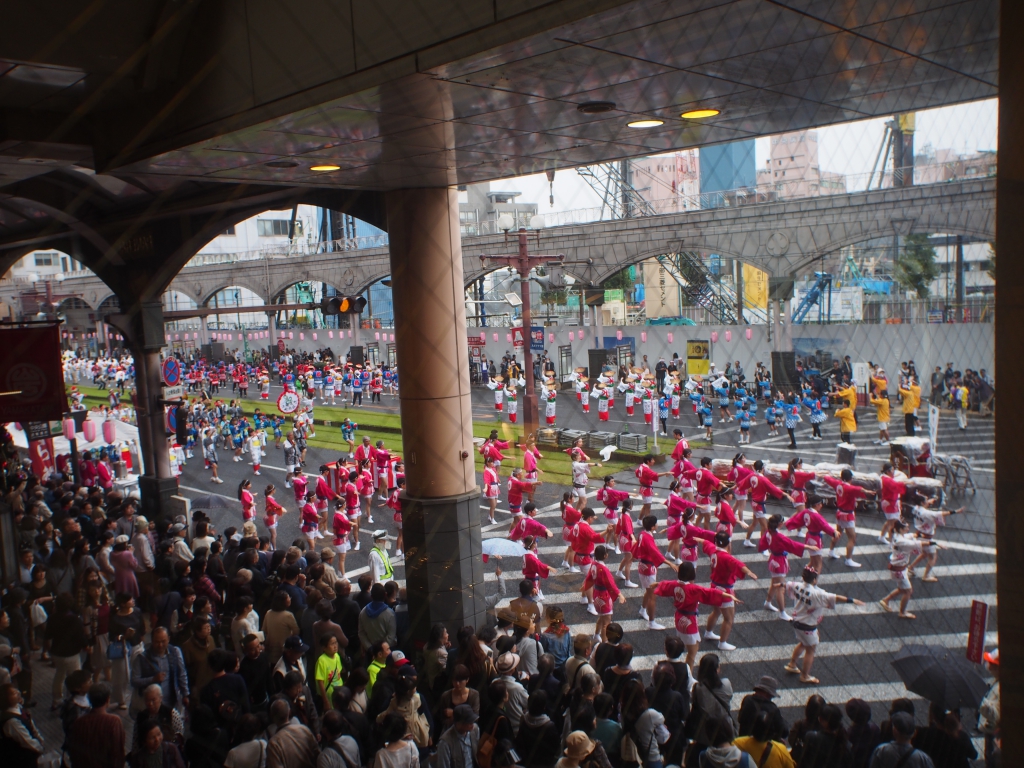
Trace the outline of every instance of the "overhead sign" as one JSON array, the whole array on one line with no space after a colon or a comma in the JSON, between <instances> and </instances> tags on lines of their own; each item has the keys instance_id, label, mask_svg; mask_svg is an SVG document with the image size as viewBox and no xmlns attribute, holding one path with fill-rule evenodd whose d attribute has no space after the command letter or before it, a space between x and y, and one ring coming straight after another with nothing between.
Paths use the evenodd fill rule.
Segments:
<instances>
[{"instance_id":1,"label":"overhead sign","mask_svg":"<svg viewBox=\"0 0 1024 768\"><path fill-rule=\"evenodd\" d=\"M176 387L181 383L182 375L180 362L175 357L168 357L163 362L161 366L161 373L164 384L168 387Z\"/></svg>"},{"instance_id":2,"label":"overhead sign","mask_svg":"<svg viewBox=\"0 0 1024 768\"><path fill-rule=\"evenodd\" d=\"M0 423L60 420L69 407L64 386L59 329L56 325L0 329Z\"/></svg>"},{"instance_id":3,"label":"overhead sign","mask_svg":"<svg viewBox=\"0 0 1024 768\"><path fill-rule=\"evenodd\" d=\"M688 375L699 375L703 376L708 375L710 368L710 342L707 340L688 340L686 347L686 371Z\"/></svg>"}]
</instances>

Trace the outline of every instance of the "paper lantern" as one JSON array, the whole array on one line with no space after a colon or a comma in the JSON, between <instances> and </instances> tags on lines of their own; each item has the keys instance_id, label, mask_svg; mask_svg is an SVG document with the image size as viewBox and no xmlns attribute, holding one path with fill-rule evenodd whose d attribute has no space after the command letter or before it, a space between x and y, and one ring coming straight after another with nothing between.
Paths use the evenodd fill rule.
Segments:
<instances>
[{"instance_id":1,"label":"paper lantern","mask_svg":"<svg viewBox=\"0 0 1024 768\"><path fill-rule=\"evenodd\" d=\"M673 333L668 331L667 336L667 340L669 343L673 343Z\"/></svg>"},{"instance_id":2,"label":"paper lantern","mask_svg":"<svg viewBox=\"0 0 1024 768\"><path fill-rule=\"evenodd\" d=\"M113 420L108 420L103 422L102 427L102 431L104 442L111 444L116 441L116 428Z\"/></svg>"},{"instance_id":3,"label":"paper lantern","mask_svg":"<svg viewBox=\"0 0 1024 768\"><path fill-rule=\"evenodd\" d=\"M330 339L333 339L334 337L333 331L332 330L328 332L328 334Z\"/></svg>"},{"instance_id":4,"label":"paper lantern","mask_svg":"<svg viewBox=\"0 0 1024 768\"><path fill-rule=\"evenodd\" d=\"M304 340L305 336L304 337L304 332L300 332L299 335L300 340Z\"/></svg>"},{"instance_id":5,"label":"paper lantern","mask_svg":"<svg viewBox=\"0 0 1024 768\"><path fill-rule=\"evenodd\" d=\"M318 338L318 336L316 332L315 331L312 335L313 340L316 341Z\"/></svg>"},{"instance_id":6,"label":"paper lantern","mask_svg":"<svg viewBox=\"0 0 1024 768\"><path fill-rule=\"evenodd\" d=\"M569 338L570 342L574 341L575 339L575 332L570 330L569 334Z\"/></svg>"},{"instance_id":7,"label":"paper lantern","mask_svg":"<svg viewBox=\"0 0 1024 768\"><path fill-rule=\"evenodd\" d=\"M390 341L393 342L395 341L395 336L392 332L392 334L390 334Z\"/></svg>"},{"instance_id":8,"label":"paper lantern","mask_svg":"<svg viewBox=\"0 0 1024 768\"><path fill-rule=\"evenodd\" d=\"M496 332L494 333L493 334L493 340L494 342L498 342L499 338L499 334Z\"/></svg>"},{"instance_id":9,"label":"paper lantern","mask_svg":"<svg viewBox=\"0 0 1024 768\"><path fill-rule=\"evenodd\" d=\"M247 334L247 338L250 342L253 338L253 336L251 332Z\"/></svg>"},{"instance_id":10,"label":"paper lantern","mask_svg":"<svg viewBox=\"0 0 1024 768\"><path fill-rule=\"evenodd\" d=\"M90 443L96 440L96 427L95 422L87 419L83 424L83 434L86 441Z\"/></svg>"},{"instance_id":11,"label":"paper lantern","mask_svg":"<svg viewBox=\"0 0 1024 768\"><path fill-rule=\"evenodd\" d=\"M726 331L726 340L727 342L731 342L731 340L732 336L731 331Z\"/></svg>"},{"instance_id":12,"label":"paper lantern","mask_svg":"<svg viewBox=\"0 0 1024 768\"><path fill-rule=\"evenodd\" d=\"M289 340L294 339L294 332L290 331L288 333L288 338L291 339Z\"/></svg>"},{"instance_id":13,"label":"paper lantern","mask_svg":"<svg viewBox=\"0 0 1024 768\"><path fill-rule=\"evenodd\" d=\"M751 328L747 328L745 332L745 336L747 340L751 340L752 338L752 330Z\"/></svg>"},{"instance_id":14,"label":"paper lantern","mask_svg":"<svg viewBox=\"0 0 1024 768\"><path fill-rule=\"evenodd\" d=\"M179 334L175 334L175 340L180 340L180 336Z\"/></svg>"},{"instance_id":15,"label":"paper lantern","mask_svg":"<svg viewBox=\"0 0 1024 768\"><path fill-rule=\"evenodd\" d=\"M584 332L585 331L581 330L578 333L578 339L581 341L585 340L584 339Z\"/></svg>"},{"instance_id":16,"label":"paper lantern","mask_svg":"<svg viewBox=\"0 0 1024 768\"><path fill-rule=\"evenodd\" d=\"M549 333L549 343L554 343L555 339L555 334L553 333Z\"/></svg>"},{"instance_id":17,"label":"paper lantern","mask_svg":"<svg viewBox=\"0 0 1024 768\"><path fill-rule=\"evenodd\" d=\"M511 342L512 340L512 334L507 332L506 337L507 342Z\"/></svg>"},{"instance_id":18,"label":"paper lantern","mask_svg":"<svg viewBox=\"0 0 1024 768\"><path fill-rule=\"evenodd\" d=\"M646 343L647 339L647 334L644 330L642 333L641 331L641 341L645 343Z\"/></svg>"},{"instance_id":19,"label":"paper lantern","mask_svg":"<svg viewBox=\"0 0 1024 768\"><path fill-rule=\"evenodd\" d=\"M349 330L348 332L348 336L349 338L353 338L353 330Z\"/></svg>"},{"instance_id":20,"label":"paper lantern","mask_svg":"<svg viewBox=\"0 0 1024 768\"><path fill-rule=\"evenodd\" d=\"M712 342L715 343L718 341L718 332L712 332L711 337Z\"/></svg>"},{"instance_id":21,"label":"paper lantern","mask_svg":"<svg viewBox=\"0 0 1024 768\"><path fill-rule=\"evenodd\" d=\"M68 441L75 439L75 420L70 418L62 420L62 427L63 435Z\"/></svg>"},{"instance_id":22,"label":"paper lantern","mask_svg":"<svg viewBox=\"0 0 1024 768\"><path fill-rule=\"evenodd\" d=\"M193 338L194 340L198 340L199 335L198 332L194 332L193 334Z\"/></svg>"},{"instance_id":23,"label":"paper lantern","mask_svg":"<svg viewBox=\"0 0 1024 768\"><path fill-rule=\"evenodd\" d=\"M375 339L376 341L380 341L380 332L375 332Z\"/></svg>"},{"instance_id":24,"label":"paper lantern","mask_svg":"<svg viewBox=\"0 0 1024 768\"><path fill-rule=\"evenodd\" d=\"M486 343L486 333L482 331L479 335L479 336L481 343Z\"/></svg>"},{"instance_id":25,"label":"paper lantern","mask_svg":"<svg viewBox=\"0 0 1024 768\"><path fill-rule=\"evenodd\" d=\"M618 340L622 340L623 336L622 330L618 329L620 330L616 330L616 339Z\"/></svg>"},{"instance_id":26,"label":"paper lantern","mask_svg":"<svg viewBox=\"0 0 1024 768\"><path fill-rule=\"evenodd\" d=\"M168 342L171 341L171 337L170 334L167 334L166 337L166 339Z\"/></svg>"}]
</instances>

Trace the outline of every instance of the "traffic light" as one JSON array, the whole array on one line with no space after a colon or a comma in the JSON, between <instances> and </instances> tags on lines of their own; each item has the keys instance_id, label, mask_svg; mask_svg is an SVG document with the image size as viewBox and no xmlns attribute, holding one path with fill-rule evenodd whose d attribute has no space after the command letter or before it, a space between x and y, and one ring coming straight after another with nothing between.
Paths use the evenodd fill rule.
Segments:
<instances>
[{"instance_id":1,"label":"traffic light","mask_svg":"<svg viewBox=\"0 0 1024 768\"><path fill-rule=\"evenodd\" d=\"M343 296L338 295L326 298L320 303L320 309L323 315L335 315L353 313L360 313L365 308L367 301L365 297L359 296Z\"/></svg>"}]
</instances>

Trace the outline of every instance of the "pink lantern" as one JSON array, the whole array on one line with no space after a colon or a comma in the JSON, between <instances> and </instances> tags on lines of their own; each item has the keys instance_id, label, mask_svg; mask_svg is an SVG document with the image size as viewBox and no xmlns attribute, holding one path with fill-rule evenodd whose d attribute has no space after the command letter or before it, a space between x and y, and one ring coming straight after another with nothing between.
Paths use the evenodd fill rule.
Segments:
<instances>
[{"instance_id":1,"label":"pink lantern","mask_svg":"<svg viewBox=\"0 0 1024 768\"><path fill-rule=\"evenodd\" d=\"M644 330L642 333L641 331L641 341L645 343L646 343L647 339L647 334Z\"/></svg>"},{"instance_id":2,"label":"pink lantern","mask_svg":"<svg viewBox=\"0 0 1024 768\"><path fill-rule=\"evenodd\" d=\"M380 341L380 332L375 332L375 339L376 341Z\"/></svg>"},{"instance_id":3,"label":"pink lantern","mask_svg":"<svg viewBox=\"0 0 1024 768\"><path fill-rule=\"evenodd\" d=\"M252 334L251 332L247 334L247 338L250 342L252 339Z\"/></svg>"},{"instance_id":4,"label":"pink lantern","mask_svg":"<svg viewBox=\"0 0 1024 768\"><path fill-rule=\"evenodd\" d=\"M618 340L622 340L623 336L622 330L617 328L616 333L616 339Z\"/></svg>"},{"instance_id":5,"label":"pink lantern","mask_svg":"<svg viewBox=\"0 0 1024 768\"><path fill-rule=\"evenodd\" d=\"M95 422L87 419L83 424L83 434L86 441L90 443L96 440L96 427Z\"/></svg>"},{"instance_id":6,"label":"pink lantern","mask_svg":"<svg viewBox=\"0 0 1024 768\"><path fill-rule=\"evenodd\" d=\"M493 332L493 340L494 342L498 342L499 340L499 335L496 331L494 334Z\"/></svg>"},{"instance_id":7,"label":"pink lantern","mask_svg":"<svg viewBox=\"0 0 1024 768\"><path fill-rule=\"evenodd\" d=\"M318 336L316 332L315 331L312 335L313 340L316 341L318 338Z\"/></svg>"},{"instance_id":8,"label":"pink lantern","mask_svg":"<svg viewBox=\"0 0 1024 768\"><path fill-rule=\"evenodd\" d=\"M198 340L198 333L196 332L193 333L193 338L194 340Z\"/></svg>"},{"instance_id":9,"label":"pink lantern","mask_svg":"<svg viewBox=\"0 0 1024 768\"><path fill-rule=\"evenodd\" d=\"M299 335L300 340L304 340L304 332L300 332Z\"/></svg>"},{"instance_id":10,"label":"pink lantern","mask_svg":"<svg viewBox=\"0 0 1024 768\"><path fill-rule=\"evenodd\" d=\"M555 334L553 333L549 333L549 343L554 343L555 339Z\"/></svg>"},{"instance_id":11,"label":"pink lantern","mask_svg":"<svg viewBox=\"0 0 1024 768\"><path fill-rule=\"evenodd\" d=\"M331 329L328 333L330 339L333 339L334 337L333 331Z\"/></svg>"},{"instance_id":12,"label":"pink lantern","mask_svg":"<svg viewBox=\"0 0 1024 768\"><path fill-rule=\"evenodd\" d=\"M166 339L168 342L171 341L171 337L170 334L167 334L166 337Z\"/></svg>"},{"instance_id":13,"label":"pink lantern","mask_svg":"<svg viewBox=\"0 0 1024 768\"><path fill-rule=\"evenodd\" d=\"M62 420L62 427L63 435L68 441L75 439L75 420L70 418Z\"/></svg>"},{"instance_id":14,"label":"pink lantern","mask_svg":"<svg viewBox=\"0 0 1024 768\"><path fill-rule=\"evenodd\" d=\"M584 339L584 332L585 331L581 330L578 333L578 339L581 341L585 340Z\"/></svg>"},{"instance_id":15,"label":"pink lantern","mask_svg":"<svg viewBox=\"0 0 1024 768\"><path fill-rule=\"evenodd\" d=\"M479 335L479 336L481 343L486 343L486 333L482 331Z\"/></svg>"},{"instance_id":16,"label":"pink lantern","mask_svg":"<svg viewBox=\"0 0 1024 768\"><path fill-rule=\"evenodd\" d=\"M348 332L348 336L349 338L353 338L353 330L349 330Z\"/></svg>"},{"instance_id":17,"label":"pink lantern","mask_svg":"<svg viewBox=\"0 0 1024 768\"><path fill-rule=\"evenodd\" d=\"M712 332L711 337L712 342L715 343L718 341L718 332Z\"/></svg>"},{"instance_id":18,"label":"pink lantern","mask_svg":"<svg viewBox=\"0 0 1024 768\"><path fill-rule=\"evenodd\" d=\"M673 343L673 333L668 331L667 336L667 340L669 343Z\"/></svg>"},{"instance_id":19,"label":"pink lantern","mask_svg":"<svg viewBox=\"0 0 1024 768\"><path fill-rule=\"evenodd\" d=\"M180 336L179 334L175 334L175 340L180 340Z\"/></svg>"},{"instance_id":20,"label":"pink lantern","mask_svg":"<svg viewBox=\"0 0 1024 768\"><path fill-rule=\"evenodd\" d=\"M390 341L393 342L395 341L395 336L392 332L392 334L390 334Z\"/></svg>"},{"instance_id":21,"label":"pink lantern","mask_svg":"<svg viewBox=\"0 0 1024 768\"><path fill-rule=\"evenodd\" d=\"M574 341L575 339L575 332L570 330L569 334L569 338L570 342Z\"/></svg>"},{"instance_id":22,"label":"pink lantern","mask_svg":"<svg viewBox=\"0 0 1024 768\"><path fill-rule=\"evenodd\" d=\"M731 342L731 340L732 336L731 331L726 331L726 340L727 342Z\"/></svg>"},{"instance_id":23,"label":"pink lantern","mask_svg":"<svg viewBox=\"0 0 1024 768\"><path fill-rule=\"evenodd\" d=\"M289 340L294 339L294 332L290 331L288 333L288 338L291 339Z\"/></svg>"},{"instance_id":24,"label":"pink lantern","mask_svg":"<svg viewBox=\"0 0 1024 768\"><path fill-rule=\"evenodd\" d=\"M512 340L512 335L513 334L510 333L506 334L506 338L507 342L511 342Z\"/></svg>"},{"instance_id":25,"label":"pink lantern","mask_svg":"<svg viewBox=\"0 0 1024 768\"><path fill-rule=\"evenodd\" d=\"M116 441L116 428L113 420L103 421L102 427L102 431L104 442L111 444Z\"/></svg>"},{"instance_id":26,"label":"pink lantern","mask_svg":"<svg viewBox=\"0 0 1024 768\"><path fill-rule=\"evenodd\" d=\"M745 335L747 340L751 340L752 338L752 330L751 328L747 328L745 332Z\"/></svg>"}]
</instances>

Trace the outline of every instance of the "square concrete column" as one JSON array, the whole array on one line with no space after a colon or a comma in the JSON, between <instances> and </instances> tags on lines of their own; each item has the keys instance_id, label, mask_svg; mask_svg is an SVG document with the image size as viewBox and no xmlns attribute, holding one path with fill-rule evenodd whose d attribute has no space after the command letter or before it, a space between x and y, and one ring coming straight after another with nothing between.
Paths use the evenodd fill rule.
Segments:
<instances>
[{"instance_id":1,"label":"square concrete column","mask_svg":"<svg viewBox=\"0 0 1024 768\"><path fill-rule=\"evenodd\" d=\"M400 394L406 480L406 494L403 503L407 582L413 637L424 641L431 624L441 621L451 632L466 624L478 628L485 617L481 550L479 490L475 474L462 258L456 189L398 190L387 194L387 204L398 365L402 383Z\"/></svg>"}]
</instances>

